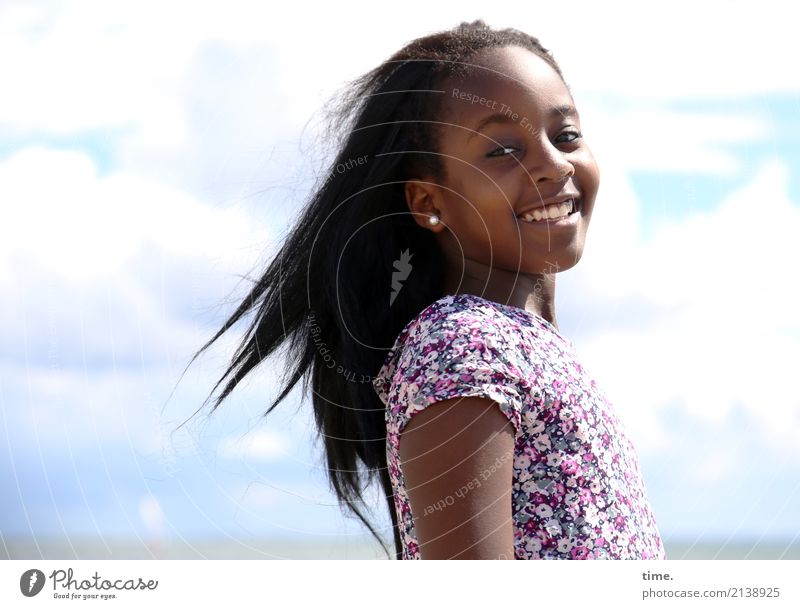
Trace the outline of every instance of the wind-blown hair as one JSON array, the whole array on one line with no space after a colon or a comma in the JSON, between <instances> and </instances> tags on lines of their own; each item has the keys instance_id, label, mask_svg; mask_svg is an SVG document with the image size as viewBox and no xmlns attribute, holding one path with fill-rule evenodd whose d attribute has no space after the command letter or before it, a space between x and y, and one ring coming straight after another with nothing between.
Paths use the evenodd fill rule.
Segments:
<instances>
[{"instance_id":1,"label":"wind-blown hair","mask_svg":"<svg viewBox=\"0 0 800 609\"><path fill-rule=\"evenodd\" d=\"M215 384L203 406L223 382L223 390L214 400L212 413L247 374L286 343L284 387L264 415L268 415L302 378L305 397L310 383L316 428L324 440L328 480L341 505L346 506L361 520L390 556L384 541L363 514L365 488L378 478L392 518L395 556L401 558L401 543L390 480L387 470L385 408L371 384L401 329L426 307L443 295L444 257L432 232L416 224L407 204L403 186L410 178L443 179L443 166L437 152L443 98L442 83L450 77L468 78L475 68L468 63L475 52L488 47L518 46L532 51L562 74L550 52L535 38L515 29L491 29L481 19L412 41L379 66L347 84L329 116L331 124L345 135L324 181L314 191L264 273L218 332L194 355L189 365L242 317L255 312L248 329L223 376Z\"/></svg>"}]
</instances>

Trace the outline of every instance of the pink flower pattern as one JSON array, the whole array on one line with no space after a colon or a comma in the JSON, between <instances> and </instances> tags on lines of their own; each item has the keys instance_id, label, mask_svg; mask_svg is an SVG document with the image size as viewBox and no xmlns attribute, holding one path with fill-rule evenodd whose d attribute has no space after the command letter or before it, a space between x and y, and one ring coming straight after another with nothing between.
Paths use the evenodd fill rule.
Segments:
<instances>
[{"instance_id":1,"label":"pink flower pattern","mask_svg":"<svg viewBox=\"0 0 800 609\"><path fill-rule=\"evenodd\" d=\"M635 449L609 401L578 360L574 345L546 320L519 307L501 304L470 294L446 295L426 308L401 331L372 384L386 407L387 459L401 535L404 559L420 559L418 541L398 454L400 434L413 416L432 403L459 396L482 396L494 400L514 427L516 437L512 494L516 559L666 559L662 541L649 502Z\"/></svg>"}]
</instances>

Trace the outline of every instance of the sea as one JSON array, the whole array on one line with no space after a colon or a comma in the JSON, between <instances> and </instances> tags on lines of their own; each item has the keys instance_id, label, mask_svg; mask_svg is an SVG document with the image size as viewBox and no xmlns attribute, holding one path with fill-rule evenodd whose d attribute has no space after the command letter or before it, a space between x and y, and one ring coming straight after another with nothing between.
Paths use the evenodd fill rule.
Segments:
<instances>
[{"instance_id":1,"label":"sea","mask_svg":"<svg viewBox=\"0 0 800 609\"><path fill-rule=\"evenodd\" d=\"M356 536L346 537L274 538L159 538L155 539L82 537L57 538L49 537L12 537L0 535L0 559L31 560L119 559L123 560L182 559L330 560L365 559L387 560L387 554L373 538ZM699 559L722 560L800 560L800 542L797 538L781 540L689 540L663 540L668 560L695 560Z\"/></svg>"}]
</instances>

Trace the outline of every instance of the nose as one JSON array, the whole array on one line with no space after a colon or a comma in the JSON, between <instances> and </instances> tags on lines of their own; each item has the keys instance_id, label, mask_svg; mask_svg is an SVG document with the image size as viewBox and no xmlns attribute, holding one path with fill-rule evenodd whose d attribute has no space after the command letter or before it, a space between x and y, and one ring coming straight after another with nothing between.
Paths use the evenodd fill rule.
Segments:
<instances>
[{"instance_id":1,"label":"nose","mask_svg":"<svg viewBox=\"0 0 800 609\"><path fill-rule=\"evenodd\" d=\"M529 175L534 184L547 181L560 182L566 180L574 174L575 170L574 165L567 159L565 154L550 142L548 138L542 138L545 140L540 145L531 149L533 153L533 157L529 167L527 169Z\"/></svg>"}]
</instances>

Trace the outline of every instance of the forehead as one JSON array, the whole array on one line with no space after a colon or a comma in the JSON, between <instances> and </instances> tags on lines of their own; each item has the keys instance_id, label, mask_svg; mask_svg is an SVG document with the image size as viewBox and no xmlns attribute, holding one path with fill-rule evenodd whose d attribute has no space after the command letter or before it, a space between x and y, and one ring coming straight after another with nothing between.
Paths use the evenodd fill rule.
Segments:
<instances>
[{"instance_id":1,"label":"forehead","mask_svg":"<svg viewBox=\"0 0 800 609\"><path fill-rule=\"evenodd\" d=\"M442 115L445 121L469 127L482 117L497 112L508 112L527 117L532 121L545 121L551 108L564 105L574 105L569 90L557 72L543 59L529 50L516 46L481 50L470 59L470 72L468 76L447 78L442 88L445 96L442 107Z\"/></svg>"}]
</instances>

